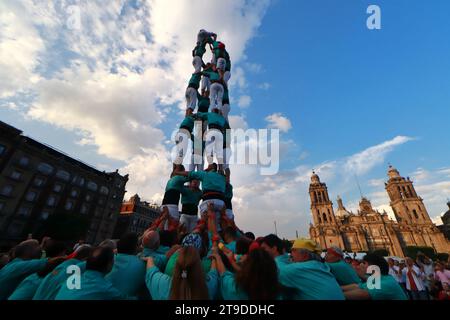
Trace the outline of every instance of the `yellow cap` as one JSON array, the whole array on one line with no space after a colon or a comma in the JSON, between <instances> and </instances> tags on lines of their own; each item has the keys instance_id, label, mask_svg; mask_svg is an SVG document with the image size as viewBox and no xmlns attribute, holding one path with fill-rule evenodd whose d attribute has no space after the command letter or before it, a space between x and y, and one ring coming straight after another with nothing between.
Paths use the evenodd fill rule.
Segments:
<instances>
[{"instance_id":1,"label":"yellow cap","mask_svg":"<svg viewBox=\"0 0 450 320\"><path fill-rule=\"evenodd\" d=\"M292 249L304 249L308 250L312 252L318 252L322 251L319 245L314 241L310 239L299 238L301 239L296 239L293 244Z\"/></svg>"}]
</instances>

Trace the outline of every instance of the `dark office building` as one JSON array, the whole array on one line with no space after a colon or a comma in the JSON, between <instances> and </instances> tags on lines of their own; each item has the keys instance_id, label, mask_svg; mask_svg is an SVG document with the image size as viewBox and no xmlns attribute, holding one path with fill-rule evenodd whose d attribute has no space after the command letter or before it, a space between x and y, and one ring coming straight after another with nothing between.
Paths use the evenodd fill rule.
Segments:
<instances>
[{"instance_id":1,"label":"dark office building","mask_svg":"<svg viewBox=\"0 0 450 320\"><path fill-rule=\"evenodd\" d=\"M0 121L0 247L7 247L25 239L30 233L34 238L45 235L47 225L52 221L53 229L66 225L68 235L72 228L82 228L79 238L84 238L87 242L95 244L107 238L111 238L121 207L128 175L122 176L117 172L102 172L51 147L23 135L21 131L5 123ZM59 230L63 235L66 230ZM84 222L77 225L79 221Z\"/></svg>"}]
</instances>

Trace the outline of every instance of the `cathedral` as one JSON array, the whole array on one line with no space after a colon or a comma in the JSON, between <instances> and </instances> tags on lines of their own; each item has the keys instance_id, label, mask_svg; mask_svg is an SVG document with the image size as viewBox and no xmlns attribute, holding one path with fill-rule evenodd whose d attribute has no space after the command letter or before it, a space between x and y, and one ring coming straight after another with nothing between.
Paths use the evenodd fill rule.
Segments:
<instances>
[{"instance_id":1,"label":"cathedral","mask_svg":"<svg viewBox=\"0 0 450 320\"><path fill-rule=\"evenodd\" d=\"M313 172L309 190L311 201L311 211L313 218L313 223L310 227L310 236L325 249L331 246L337 246L349 252L366 252L381 249L387 249L390 255L404 257L404 249L409 246L421 246L432 247L439 253L450 253L450 244L441 232L432 222L421 197L417 195L412 181L408 178L401 177L398 170L390 165L388 173L389 179L384 185L390 199L390 203L397 221L390 219L387 213L375 210L369 200L363 197L360 202L358 213L354 213L347 211L340 196L337 200L338 207L335 211L330 200L326 184L320 181L319 176Z\"/></svg>"}]
</instances>

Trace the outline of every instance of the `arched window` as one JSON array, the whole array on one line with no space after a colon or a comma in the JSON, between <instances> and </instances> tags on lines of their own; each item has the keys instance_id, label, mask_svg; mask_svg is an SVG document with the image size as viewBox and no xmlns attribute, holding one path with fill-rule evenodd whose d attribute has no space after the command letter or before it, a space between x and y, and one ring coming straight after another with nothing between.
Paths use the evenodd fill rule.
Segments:
<instances>
[{"instance_id":1,"label":"arched window","mask_svg":"<svg viewBox=\"0 0 450 320\"><path fill-rule=\"evenodd\" d=\"M414 209L413 208L413 213L416 219L419 219L419 217L416 210Z\"/></svg>"},{"instance_id":2,"label":"arched window","mask_svg":"<svg viewBox=\"0 0 450 320\"><path fill-rule=\"evenodd\" d=\"M327 223L328 221L327 217L325 213L323 213L323 219L324 223Z\"/></svg>"}]
</instances>

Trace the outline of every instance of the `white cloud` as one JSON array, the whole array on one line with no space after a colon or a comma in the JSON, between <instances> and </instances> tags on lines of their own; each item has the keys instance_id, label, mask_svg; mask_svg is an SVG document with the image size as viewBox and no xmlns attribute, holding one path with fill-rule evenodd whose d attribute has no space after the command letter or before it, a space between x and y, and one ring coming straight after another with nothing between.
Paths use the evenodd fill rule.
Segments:
<instances>
[{"instance_id":1,"label":"white cloud","mask_svg":"<svg viewBox=\"0 0 450 320\"><path fill-rule=\"evenodd\" d=\"M268 128L276 128L283 132L287 132L292 128L291 121L280 113L275 113L266 117L265 119L268 123Z\"/></svg>"},{"instance_id":2,"label":"white cloud","mask_svg":"<svg viewBox=\"0 0 450 320\"><path fill-rule=\"evenodd\" d=\"M382 143L368 148L364 150L349 157L346 161L344 169L355 174L360 175L364 174L371 170L375 166L383 163L387 155L396 147L414 139L406 136L398 136L390 140L386 141Z\"/></svg>"},{"instance_id":3,"label":"white cloud","mask_svg":"<svg viewBox=\"0 0 450 320\"><path fill-rule=\"evenodd\" d=\"M257 73L255 74L261 73L263 69L262 70L262 65L257 63L246 63L246 66L247 70L253 73Z\"/></svg>"},{"instance_id":4,"label":"white cloud","mask_svg":"<svg viewBox=\"0 0 450 320\"><path fill-rule=\"evenodd\" d=\"M136 6L131 6L126 2L111 2L106 7L103 1L76 2L75 6L80 9L80 29L67 28L68 19L67 2L50 3L25 0L21 3L13 1L0 3L0 97L19 97L20 91L29 90L36 96L30 107L24 111L27 117L76 132L80 137L78 143L83 145L92 144L98 148L98 153L127 163L120 171L131 175L127 188L131 193L138 192L145 198L160 198L169 174L170 162L163 127L168 117L181 117L175 107L183 101L186 84L193 70L191 63L191 51L195 44L197 31L203 28L216 32L221 40L226 44L233 61L233 70L230 85L230 93L247 88L245 73L238 63L245 62L245 51L247 44L255 34L269 4L269 0L235 0L219 2L192 1L176 2L157 0L138 2ZM243 116L235 116L234 121L236 126L248 126ZM243 104L249 104L249 98L244 98ZM200 15L203 19L191 19Z\"/></svg>"},{"instance_id":5,"label":"white cloud","mask_svg":"<svg viewBox=\"0 0 450 320\"><path fill-rule=\"evenodd\" d=\"M248 124L246 121L244 116L242 115L230 115L229 118L229 123L231 128L234 129L244 129L244 130L248 128Z\"/></svg>"},{"instance_id":6,"label":"white cloud","mask_svg":"<svg viewBox=\"0 0 450 320\"><path fill-rule=\"evenodd\" d=\"M246 108L250 106L252 100L250 96L246 95L242 95L241 97L240 95L238 102L238 106L242 108Z\"/></svg>"},{"instance_id":7,"label":"white cloud","mask_svg":"<svg viewBox=\"0 0 450 320\"><path fill-rule=\"evenodd\" d=\"M262 83L257 86L258 88L263 90L267 90L271 88L271 84L267 82L264 82Z\"/></svg>"}]
</instances>

